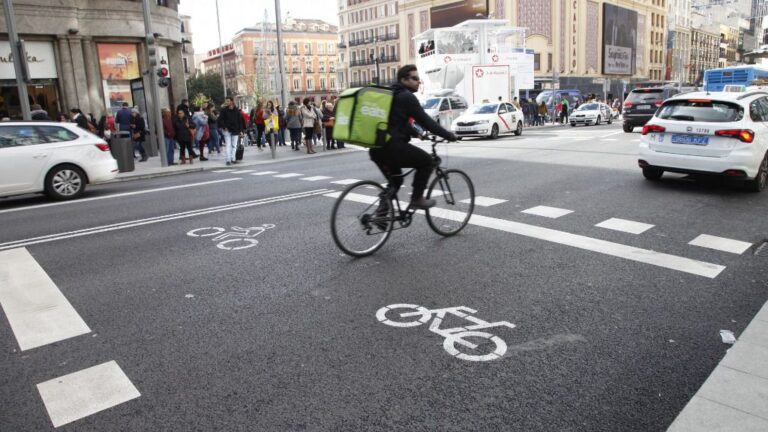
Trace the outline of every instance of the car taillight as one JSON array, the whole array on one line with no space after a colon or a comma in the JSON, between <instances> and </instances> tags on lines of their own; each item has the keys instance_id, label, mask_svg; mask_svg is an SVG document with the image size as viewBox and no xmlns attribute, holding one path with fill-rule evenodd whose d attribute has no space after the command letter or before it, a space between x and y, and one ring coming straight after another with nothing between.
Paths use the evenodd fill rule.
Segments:
<instances>
[{"instance_id":1,"label":"car taillight","mask_svg":"<svg viewBox=\"0 0 768 432\"><path fill-rule=\"evenodd\" d=\"M649 125L644 125L642 131L642 135L645 135L651 132L665 132L665 127L659 125L651 124Z\"/></svg>"},{"instance_id":2,"label":"car taillight","mask_svg":"<svg viewBox=\"0 0 768 432\"><path fill-rule=\"evenodd\" d=\"M105 143L98 143L94 145L100 150L106 152L110 150L108 145Z\"/></svg>"},{"instance_id":3,"label":"car taillight","mask_svg":"<svg viewBox=\"0 0 768 432\"><path fill-rule=\"evenodd\" d=\"M629 101L627 101L623 103L624 107L632 107L633 105L633 103Z\"/></svg>"},{"instance_id":4,"label":"car taillight","mask_svg":"<svg viewBox=\"0 0 768 432\"><path fill-rule=\"evenodd\" d=\"M717 130L715 133L716 136L719 136L732 138L736 138L743 142L748 143L752 143L754 139L754 133L752 130L744 129L733 129L729 130Z\"/></svg>"},{"instance_id":5,"label":"car taillight","mask_svg":"<svg viewBox=\"0 0 768 432\"><path fill-rule=\"evenodd\" d=\"M658 98L655 102L655 104L658 108L659 107L663 104L663 100L659 99Z\"/></svg>"}]
</instances>

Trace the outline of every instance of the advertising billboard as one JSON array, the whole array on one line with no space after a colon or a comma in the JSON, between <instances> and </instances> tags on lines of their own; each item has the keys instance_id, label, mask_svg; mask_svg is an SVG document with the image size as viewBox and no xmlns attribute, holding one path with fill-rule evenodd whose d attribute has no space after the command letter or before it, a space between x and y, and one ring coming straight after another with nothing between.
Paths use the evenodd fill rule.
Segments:
<instances>
[{"instance_id":1,"label":"advertising billboard","mask_svg":"<svg viewBox=\"0 0 768 432\"><path fill-rule=\"evenodd\" d=\"M134 44L124 44L98 43L97 48L99 59L101 75L103 80L128 80L140 77L137 52L137 46Z\"/></svg>"},{"instance_id":2,"label":"advertising billboard","mask_svg":"<svg viewBox=\"0 0 768 432\"><path fill-rule=\"evenodd\" d=\"M488 0L468 0L466 1L460 1L430 8L430 17L431 23L430 28L434 29L444 27L450 27L469 19L484 19L488 13ZM475 16L482 13L482 17Z\"/></svg>"},{"instance_id":3,"label":"advertising billboard","mask_svg":"<svg viewBox=\"0 0 768 432\"><path fill-rule=\"evenodd\" d=\"M605 3L603 7L603 74L622 75L633 75L636 70L637 28L638 17L637 12Z\"/></svg>"}]
</instances>

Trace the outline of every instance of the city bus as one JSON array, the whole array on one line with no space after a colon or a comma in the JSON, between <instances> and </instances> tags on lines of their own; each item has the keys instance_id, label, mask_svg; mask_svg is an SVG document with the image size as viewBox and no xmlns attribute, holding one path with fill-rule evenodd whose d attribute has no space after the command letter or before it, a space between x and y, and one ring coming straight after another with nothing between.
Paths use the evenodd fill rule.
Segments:
<instances>
[{"instance_id":1,"label":"city bus","mask_svg":"<svg viewBox=\"0 0 768 432\"><path fill-rule=\"evenodd\" d=\"M746 87L750 86L755 80L764 80L768 79L768 68L752 65L739 66L706 70L704 74L704 90L716 92L723 91L725 86L729 85L738 85Z\"/></svg>"}]
</instances>

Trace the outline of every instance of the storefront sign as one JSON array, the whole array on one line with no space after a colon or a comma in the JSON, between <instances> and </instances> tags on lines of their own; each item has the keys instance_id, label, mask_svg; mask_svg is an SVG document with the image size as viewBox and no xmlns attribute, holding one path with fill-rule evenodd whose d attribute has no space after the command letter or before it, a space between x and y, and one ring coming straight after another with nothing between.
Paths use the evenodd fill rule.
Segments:
<instances>
[{"instance_id":1,"label":"storefront sign","mask_svg":"<svg viewBox=\"0 0 768 432\"><path fill-rule=\"evenodd\" d=\"M120 44L98 43L97 48L99 57L100 69L103 80L128 80L140 77L138 61L137 48L136 44Z\"/></svg>"},{"instance_id":2,"label":"storefront sign","mask_svg":"<svg viewBox=\"0 0 768 432\"><path fill-rule=\"evenodd\" d=\"M29 71L32 79L46 79L57 78L53 45L52 42L30 41L25 42L27 60ZM15 79L14 62L9 41L0 41L0 79Z\"/></svg>"}]
</instances>

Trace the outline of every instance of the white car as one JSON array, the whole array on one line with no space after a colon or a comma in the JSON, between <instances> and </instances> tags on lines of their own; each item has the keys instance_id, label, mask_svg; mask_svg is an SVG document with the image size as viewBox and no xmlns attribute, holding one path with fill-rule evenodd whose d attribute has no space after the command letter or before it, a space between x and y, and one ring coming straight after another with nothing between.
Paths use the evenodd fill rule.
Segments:
<instances>
[{"instance_id":1,"label":"white car","mask_svg":"<svg viewBox=\"0 0 768 432\"><path fill-rule=\"evenodd\" d=\"M501 102L499 103L484 103L471 106L465 113L454 120L450 129L460 137L474 136L489 137L493 139L504 133L513 133L518 136L522 134L524 119L523 113L510 103Z\"/></svg>"},{"instance_id":2,"label":"white car","mask_svg":"<svg viewBox=\"0 0 768 432\"><path fill-rule=\"evenodd\" d=\"M449 95L447 96L436 96L430 97L422 102L422 106L427 114L443 127L447 128L451 125L453 121L465 112L467 108L466 100L462 97L457 95Z\"/></svg>"},{"instance_id":3,"label":"white car","mask_svg":"<svg viewBox=\"0 0 768 432\"><path fill-rule=\"evenodd\" d=\"M572 112L569 117L570 125L574 128L577 124L590 125L599 125L604 121L611 125L613 118L613 113L611 108L607 104L599 102L586 102L581 105Z\"/></svg>"},{"instance_id":4,"label":"white car","mask_svg":"<svg viewBox=\"0 0 768 432\"><path fill-rule=\"evenodd\" d=\"M0 126L0 197L31 193L45 193L54 199L62 200L75 198L83 194L87 183L97 183L114 179L118 173L117 163L111 154L109 147L101 138L81 129L73 123L43 122L2 122Z\"/></svg>"},{"instance_id":5,"label":"white car","mask_svg":"<svg viewBox=\"0 0 768 432\"><path fill-rule=\"evenodd\" d=\"M719 175L744 181L750 190L757 192L765 188L768 182L768 94L765 90L743 93L721 92L700 92L683 94L667 99L643 128L639 153L639 165L648 180L659 180L665 171L680 173Z\"/></svg>"}]
</instances>

